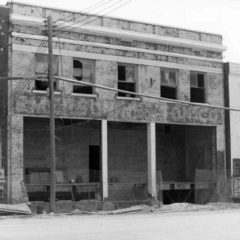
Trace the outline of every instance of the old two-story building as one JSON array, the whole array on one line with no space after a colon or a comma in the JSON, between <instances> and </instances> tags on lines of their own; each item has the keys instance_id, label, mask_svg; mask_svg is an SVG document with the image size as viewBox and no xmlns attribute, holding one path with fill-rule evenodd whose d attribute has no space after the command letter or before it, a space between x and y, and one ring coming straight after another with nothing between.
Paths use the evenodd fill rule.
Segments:
<instances>
[{"instance_id":1,"label":"old two-story building","mask_svg":"<svg viewBox=\"0 0 240 240\"><path fill-rule=\"evenodd\" d=\"M176 201L205 202L218 200L222 192L218 186L220 181L225 181L226 171L224 110L215 106L224 106L223 62L222 54L225 50L220 35L147 23L87 14L11 2L1 9L1 32L2 46L0 54L2 66L8 76L21 77L34 77L36 80L1 80L2 96L1 108L4 113L2 119L2 162L7 178L7 198L12 202L21 202L27 198L31 201L48 199L50 176L49 95L47 78L48 66L46 26L47 17L51 15L54 21L53 36L53 65L54 75L127 91L120 92L55 80L56 153L57 183L57 199L70 198L66 192L70 189L67 183L72 183L73 200L79 201L89 198L99 201L108 200L115 204L144 201L150 198L157 200L163 191L163 202L167 203Z\"/></svg>"}]
</instances>

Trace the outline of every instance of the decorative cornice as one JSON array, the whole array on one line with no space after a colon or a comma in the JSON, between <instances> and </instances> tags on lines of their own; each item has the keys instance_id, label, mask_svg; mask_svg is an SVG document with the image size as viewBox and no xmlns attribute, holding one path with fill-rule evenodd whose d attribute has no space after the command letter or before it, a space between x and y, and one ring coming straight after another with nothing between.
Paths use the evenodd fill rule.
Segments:
<instances>
[{"instance_id":1,"label":"decorative cornice","mask_svg":"<svg viewBox=\"0 0 240 240\"><path fill-rule=\"evenodd\" d=\"M128 57L117 56L104 54L91 53L85 52L67 50L61 49L62 50L56 49L54 49L54 54L57 55L67 56L74 57L89 59L110 61L126 63L144 65L163 67L169 68L180 69L190 70L195 71L199 71L213 73L221 74L223 69L219 68L214 68L199 66L190 65L182 64L167 62L151 60L134 58ZM15 51L19 51L36 53L39 49L38 47L34 46L30 46L19 44L13 44L12 46L12 50ZM47 54L48 51L47 48L42 48L41 52Z\"/></svg>"},{"instance_id":2,"label":"decorative cornice","mask_svg":"<svg viewBox=\"0 0 240 240\"><path fill-rule=\"evenodd\" d=\"M64 28L65 31L69 31L104 36L114 37L129 40L138 40L142 41L155 43L168 45L175 46L190 48L205 50L219 52L224 52L227 48L224 46L219 44L200 41L185 39L174 37L166 36L162 36L154 34L137 32L133 31L112 28L100 26L86 25L80 24L75 22L57 21L56 25L59 29ZM35 17L13 14L10 16L10 20L13 24L17 24L31 26L41 26L45 25L46 18Z\"/></svg>"},{"instance_id":3,"label":"decorative cornice","mask_svg":"<svg viewBox=\"0 0 240 240\"><path fill-rule=\"evenodd\" d=\"M156 50L152 50L140 48L122 46L118 45L109 44L93 42L83 41L72 40L70 39L58 38L54 37L53 40L54 42L67 43L77 45L90 46L103 48L119 50L137 52L146 53L150 54L167 56L185 58L196 60L214 62L221 63L224 61L221 59L211 58L196 56L186 54L182 54L169 52ZM12 36L18 38L30 39L39 40L46 40L46 36L34 35L14 32L13 31Z\"/></svg>"}]
</instances>

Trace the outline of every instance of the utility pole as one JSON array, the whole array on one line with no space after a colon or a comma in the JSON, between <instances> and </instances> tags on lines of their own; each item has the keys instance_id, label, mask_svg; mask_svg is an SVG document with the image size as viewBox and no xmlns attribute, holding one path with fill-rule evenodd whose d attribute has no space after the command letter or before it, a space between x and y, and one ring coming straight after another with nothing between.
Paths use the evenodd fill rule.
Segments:
<instances>
[{"instance_id":1,"label":"utility pole","mask_svg":"<svg viewBox=\"0 0 240 240\"><path fill-rule=\"evenodd\" d=\"M50 97L50 141L51 161L51 176L50 197L50 212L54 213L55 211L56 190L55 172L56 168L55 149L55 123L54 102L54 92L53 71L53 54L52 37L53 29L52 18L50 15L48 18L48 55L49 59L48 72L49 83Z\"/></svg>"}]
</instances>

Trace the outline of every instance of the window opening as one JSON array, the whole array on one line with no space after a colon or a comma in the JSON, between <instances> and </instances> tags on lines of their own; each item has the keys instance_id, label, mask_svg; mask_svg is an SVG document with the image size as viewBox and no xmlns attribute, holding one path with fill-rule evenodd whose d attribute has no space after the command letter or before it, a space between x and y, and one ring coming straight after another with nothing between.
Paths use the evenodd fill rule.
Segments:
<instances>
[{"instance_id":1,"label":"window opening","mask_svg":"<svg viewBox=\"0 0 240 240\"><path fill-rule=\"evenodd\" d=\"M135 84L136 76L136 72L135 74L136 69L135 66L129 65L118 65L118 89L132 92L136 92L136 82ZM118 92L118 96L123 97L136 97L136 95L128 93L126 93Z\"/></svg>"},{"instance_id":2,"label":"window opening","mask_svg":"<svg viewBox=\"0 0 240 240\"><path fill-rule=\"evenodd\" d=\"M192 72L190 74L190 96L191 102L194 102L205 103L206 99L205 98L205 75L204 73Z\"/></svg>"},{"instance_id":3,"label":"window opening","mask_svg":"<svg viewBox=\"0 0 240 240\"><path fill-rule=\"evenodd\" d=\"M82 81L92 83L93 81L93 62L89 60L75 59L73 61L73 78L79 81ZM93 92L93 87L91 86L77 85L73 85L73 93L88 94L92 94Z\"/></svg>"},{"instance_id":4,"label":"window opening","mask_svg":"<svg viewBox=\"0 0 240 240\"><path fill-rule=\"evenodd\" d=\"M172 70L164 69L162 70L161 71L161 97L173 99L176 99L177 97L177 72L176 70Z\"/></svg>"}]
</instances>

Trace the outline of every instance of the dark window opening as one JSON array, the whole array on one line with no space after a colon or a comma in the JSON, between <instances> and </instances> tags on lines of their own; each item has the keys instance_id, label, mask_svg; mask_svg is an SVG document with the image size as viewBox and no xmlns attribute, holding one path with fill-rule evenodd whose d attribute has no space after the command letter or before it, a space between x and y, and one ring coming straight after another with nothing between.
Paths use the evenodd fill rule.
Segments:
<instances>
[{"instance_id":1,"label":"dark window opening","mask_svg":"<svg viewBox=\"0 0 240 240\"><path fill-rule=\"evenodd\" d=\"M100 182L100 172L101 168L100 163L100 147L96 145L90 145L89 148L89 182Z\"/></svg>"},{"instance_id":2,"label":"dark window opening","mask_svg":"<svg viewBox=\"0 0 240 240\"><path fill-rule=\"evenodd\" d=\"M92 62L91 62L88 60L81 60L74 59L73 62L73 78L79 81L92 82ZM91 86L77 85L73 85L73 93L87 94L91 94L93 93L93 89Z\"/></svg>"},{"instance_id":3,"label":"dark window opening","mask_svg":"<svg viewBox=\"0 0 240 240\"><path fill-rule=\"evenodd\" d=\"M135 66L125 65L127 66L121 65L119 65L118 68L118 89L121 90L132 92L136 92L135 83ZM118 91L118 96L123 97L131 97L133 98L137 96L134 94L119 92Z\"/></svg>"},{"instance_id":4,"label":"dark window opening","mask_svg":"<svg viewBox=\"0 0 240 240\"><path fill-rule=\"evenodd\" d=\"M36 90L45 91L47 90L49 83L48 85L48 81L46 81L36 80L35 83L35 88Z\"/></svg>"},{"instance_id":5,"label":"dark window opening","mask_svg":"<svg viewBox=\"0 0 240 240\"><path fill-rule=\"evenodd\" d=\"M126 81L126 67L124 66L118 66L118 80L121 81Z\"/></svg>"},{"instance_id":6,"label":"dark window opening","mask_svg":"<svg viewBox=\"0 0 240 240\"><path fill-rule=\"evenodd\" d=\"M132 92L134 93L135 91L135 83L126 83L118 82L118 89ZM135 95L133 94L124 93L122 92L118 92L118 96L125 97L135 97Z\"/></svg>"},{"instance_id":7,"label":"dark window opening","mask_svg":"<svg viewBox=\"0 0 240 240\"><path fill-rule=\"evenodd\" d=\"M47 91L48 87L49 89L49 84L48 80L35 80L35 89L41 91ZM56 82L55 80L54 82L54 90L55 90L57 89Z\"/></svg>"},{"instance_id":8,"label":"dark window opening","mask_svg":"<svg viewBox=\"0 0 240 240\"><path fill-rule=\"evenodd\" d=\"M48 56L46 55L42 55L36 54L36 61L38 61L38 64L36 65L35 72L35 77L40 79L35 80L35 90L44 91L46 91L49 87L48 78L47 80L48 72ZM53 56L53 75L58 75L58 58L57 56ZM57 82L54 78L54 89L56 92L57 88Z\"/></svg>"},{"instance_id":9,"label":"dark window opening","mask_svg":"<svg viewBox=\"0 0 240 240\"><path fill-rule=\"evenodd\" d=\"M172 87L165 86L161 86L161 97L173 99L176 99L176 88Z\"/></svg>"},{"instance_id":10,"label":"dark window opening","mask_svg":"<svg viewBox=\"0 0 240 240\"><path fill-rule=\"evenodd\" d=\"M205 91L205 76L203 73L191 72L190 75L190 87L191 85L190 92L190 96L191 102L195 102L204 103L206 102Z\"/></svg>"},{"instance_id":11,"label":"dark window opening","mask_svg":"<svg viewBox=\"0 0 240 240\"><path fill-rule=\"evenodd\" d=\"M73 93L90 94L92 94L92 87L88 86L83 86L75 85L77 86L73 86Z\"/></svg>"},{"instance_id":12,"label":"dark window opening","mask_svg":"<svg viewBox=\"0 0 240 240\"><path fill-rule=\"evenodd\" d=\"M164 132L168 134L171 133L171 125L165 125Z\"/></svg>"},{"instance_id":13,"label":"dark window opening","mask_svg":"<svg viewBox=\"0 0 240 240\"><path fill-rule=\"evenodd\" d=\"M176 70L164 69L162 70L161 71L161 97L165 98L176 99L177 99L177 72Z\"/></svg>"}]
</instances>

